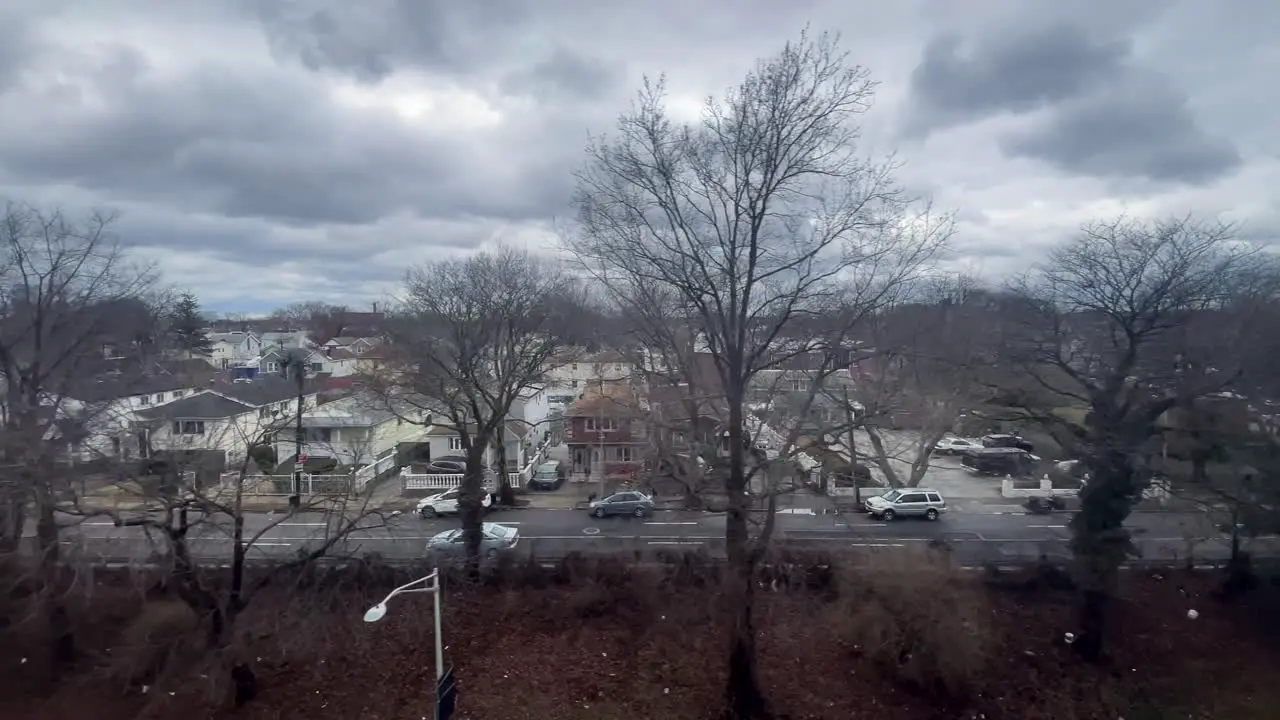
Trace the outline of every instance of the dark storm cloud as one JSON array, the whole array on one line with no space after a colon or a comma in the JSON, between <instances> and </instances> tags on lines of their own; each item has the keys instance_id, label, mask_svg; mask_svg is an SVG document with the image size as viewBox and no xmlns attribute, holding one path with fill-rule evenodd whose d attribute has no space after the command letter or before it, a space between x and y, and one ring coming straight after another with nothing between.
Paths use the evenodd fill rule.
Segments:
<instances>
[{"instance_id":1,"label":"dark storm cloud","mask_svg":"<svg viewBox=\"0 0 1280 720\"><path fill-rule=\"evenodd\" d=\"M1177 182L1189 184L1205 184L1219 179L1240 165L1241 157L1231 143L1208 135L1199 128L1186 105L1186 99L1157 77L1147 77L1117 86L1110 91L1066 103L1055 109L1045 122L1034 129L1003 140L1000 147L1008 154L1042 160L1070 173L1115 178L1140 178L1157 182Z\"/></svg>"},{"instance_id":2,"label":"dark storm cloud","mask_svg":"<svg viewBox=\"0 0 1280 720\"><path fill-rule=\"evenodd\" d=\"M10 92L0 97L0 170L32 181L72 183L113 196L145 199L237 217L267 218L293 224L368 223L402 210L439 218L478 216L514 220L545 217L559 209L568 197L568 190L530 175L539 168L512 162L477 163L468 148L443 135L413 131L387 118L333 107L320 87L285 82L259 73L238 73L230 68L213 68L161 81L139 53L120 47L78 78L79 84L49 91ZM86 108L87 95L100 99Z\"/></svg>"},{"instance_id":3,"label":"dark storm cloud","mask_svg":"<svg viewBox=\"0 0 1280 720\"><path fill-rule=\"evenodd\" d=\"M1087 93L1105 83L1121 72L1129 50L1127 42L1092 39L1080 28L1068 25L1056 25L1034 30L1023 35L1001 34L968 45L959 35L945 34L928 42L922 60L910 76L911 112L905 129L910 133L925 134L932 130L1004 112L1022 113Z\"/></svg>"},{"instance_id":4,"label":"dark storm cloud","mask_svg":"<svg viewBox=\"0 0 1280 720\"><path fill-rule=\"evenodd\" d=\"M250 7L256 12L272 48L279 56L295 58L311 69L339 71L366 82L376 82L401 69L419 67L461 76L469 75L503 52L507 36L527 20L531 4L513 0L488 0L484 2L456 2L449 0L289 0L268 3L254 2Z\"/></svg>"},{"instance_id":5,"label":"dark storm cloud","mask_svg":"<svg viewBox=\"0 0 1280 720\"><path fill-rule=\"evenodd\" d=\"M500 82L500 90L507 95L529 95L544 101L583 99L595 99L617 90L622 80L621 69L615 65L599 61L593 61L560 48L555 50L547 57L528 67L521 68L504 76Z\"/></svg>"},{"instance_id":6,"label":"dark storm cloud","mask_svg":"<svg viewBox=\"0 0 1280 720\"><path fill-rule=\"evenodd\" d=\"M931 40L911 77L906 134L913 137L1003 113L1030 115L1040 111L1033 128L1002 139L1000 145L1005 154L1039 159L1071 174L1113 178L1135 178L1159 182L1206 183L1221 177L1239 164L1240 156L1228 142L1205 135L1187 107L1187 97L1156 71L1136 65L1130 41L1096 37L1071 24L1056 24L1020 34L1001 33L968 43L953 34Z\"/></svg>"}]
</instances>

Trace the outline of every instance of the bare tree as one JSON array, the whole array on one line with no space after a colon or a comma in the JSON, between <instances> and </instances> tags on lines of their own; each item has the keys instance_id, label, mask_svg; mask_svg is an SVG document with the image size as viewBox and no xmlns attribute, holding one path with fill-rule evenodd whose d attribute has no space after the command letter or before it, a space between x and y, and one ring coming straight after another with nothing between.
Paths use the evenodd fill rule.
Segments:
<instances>
[{"instance_id":1,"label":"bare tree","mask_svg":"<svg viewBox=\"0 0 1280 720\"><path fill-rule=\"evenodd\" d=\"M305 330L314 342L322 344L335 337L342 336L348 328L347 321L348 307L340 305L334 305L317 301L293 303L272 313L272 319L283 325L289 330Z\"/></svg>"},{"instance_id":2,"label":"bare tree","mask_svg":"<svg viewBox=\"0 0 1280 720\"><path fill-rule=\"evenodd\" d=\"M132 490L130 500L141 505L140 511L122 512L118 509L78 503L70 512L85 518L110 516L118 527L138 528L154 542L160 564L167 569L166 585L203 623L209 649L217 653L230 673L239 703L249 700L256 691L256 677L248 664L228 651L235 624L258 591L284 574L304 568L320 559L341 554L352 535L386 526L386 516L370 502L371 495L357 491L354 480L326 485L297 504L289 502L289 510L324 513L325 521L321 534L314 536L293 556L261 572L251 573L252 551L269 542L271 533L294 514L253 512L247 500L264 489L275 495L277 488L259 481L254 454L245 453L230 472L211 475L206 466L181 462L167 463L160 478L146 478L130 473L121 479L122 489ZM292 418L282 418L267 423L251 420L230 423L202 439L206 448L269 446L278 433L291 431ZM207 542L199 553L192 543L197 536L219 538L228 545L229 559L208 556ZM229 560L225 582L217 582L203 562Z\"/></svg>"},{"instance_id":3,"label":"bare tree","mask_svg":"<svg viewBox=\"0 0 1280 720\"><path fill-rule=\"evenodd\" d=\"M416 407L433 414L432 423L449 426L459 437L467 468L461 487L459 505L471 568L478 568L486 450L499 439L514 403L531 390L540 387L549 362L563 349L561 338L567 319L558 312L577 292L575 281L552 264L525 251L504 247L492 252L482 252L464 260L438 261L416 268L408 274L402 307L390 318L392 363L373 383L393 405ZM508 479L504 468L498 483L506 487Z\"/></svg>"},{"instance_id":4,"label":"bare tree","mask_svg":"<svg viewBox=\"0 0 1280 720\"><path fill-rule=\"evenodd\" d=\"M1039 390L1040 402L1020 401L1027 416L1054 428L1086 467L1090 478L1081 491L1082 508L1070 523L1082 589L1080 632L1074 646L1086 659L1096 660L1102 653L1106 615L1122 563L1132 548L1124 522L1152 478L1144 450L1157 431L1156 422L1167 410L1229 386L1238 376L1222 363L1220 332L1229 332L1234 323L1201 323L1222 314L1246 288L1244 270L1257 260L1250 250L1234 242L1231 228L1183 219L1148 221L1125 218L1086 225L1078 237L1054 249L1030 277L1015 285L1022 302L1020 316L1005 343L1006 360ZM1082 426L1046 404L1082 407L1088 413Z\"/></svg>"},{"instance_id":5,"label":"bare tree","mask_svg":"<svg viewBox=\"0 0 1280 720\"><path fill-rule=\"evenodd\" d=\"M130 265L110 231L114 216L99 214L76 220L58 211L46 212L32 207L9 204L0 220L0 362L3 385L4 444L0 449L9 472L0 482L0 550L14 550L21 535L29 504L34 508L42 582L47 588L56 586L59 557L58 528L55 513L65 473L57 471L53 439L61 434L60 423L68 419L66 404L69 389L84 375L100 371L106 344L131 345L150 332L144 323L154 315L141 300L156 279L150 269ZM55 670L71 658L75 645L62 603L54 599L48 613Z\"/></svg>"},{"instance_id":6,"label":"bare tree","mask_svg":"<svg viewBox=\"0 0 1280 720\"><path fill-rule=\"evenodd\" d=\"M831 347L831 333L817 341L789 344L785 330L810 317L857 317L931 259L949 232L949 219L907 213L901 192L891 182L893 163L871 164L857 156L855 118L869 108L874 86L864 68L850 65L835 36L807 34L758 66L725 98L708 100L699 125L681 125L667 114L662 82L646 82L633 109L620 119L617 136L591 144L587 167L578 175L578 230L568 241L571 250L633 319L644 343L674 349L667 324L672 317L682 318L680 343L704 345L725 403L728 452L725 489L729 502L726 536L737 596L727 692L734 717L759 717L767 712L757 678L752 580L773 527L770 519L754 542L749 533L747 390L757 373L786 363L789 357Z\"/></svg>"}]
</instances>

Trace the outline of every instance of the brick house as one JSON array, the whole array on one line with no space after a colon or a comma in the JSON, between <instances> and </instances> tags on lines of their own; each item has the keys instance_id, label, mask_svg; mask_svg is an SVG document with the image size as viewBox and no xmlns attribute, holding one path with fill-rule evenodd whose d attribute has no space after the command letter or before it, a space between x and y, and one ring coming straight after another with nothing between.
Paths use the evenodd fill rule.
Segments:
<instances>
[{"instance_id":1,"label":"brick house","mask_svg":"<svg viewBox=\"0 0 1280 720\"><path fill-rule=\"evenodd\" d=\"M606 383L595 389L588 389L581 398L572 404L565 413L565 442L569 449L571 479L578 482L602 479L627 480L634 479L642 466L648 443L647 429L643 421L644 407L638 394L629 383Z\"/></svg>"}]
</instances>

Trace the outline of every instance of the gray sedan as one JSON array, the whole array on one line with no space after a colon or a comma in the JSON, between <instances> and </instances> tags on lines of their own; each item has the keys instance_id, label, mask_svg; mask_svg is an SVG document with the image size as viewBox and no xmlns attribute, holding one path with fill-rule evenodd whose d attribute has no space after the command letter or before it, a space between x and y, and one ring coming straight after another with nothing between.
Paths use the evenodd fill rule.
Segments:
<instances>
[{"instance_id":1,"label":"gray sedan","mask_svg":"<svg viewBox=\"0 0 1280 720\"><path fill-rule=\"evenodd\" d=\"M483 523L482 528L481 553L486 558L493 559L503 552L511 550L517 545L519 538L519 531L514 527L491 523ZM428 541L427 553L452 556L465 556L466 548L465 535L462 529L454 529L437 534Z\"/></svg>"},{"instance_id":2,"label":"gray sedan","mask_svg":"<svg viewBox=\"0 0 1280 720\"><path fill-rule=\"evenodd\" d=\"M654 508L654 503L650 497L637 491L627 491L618 493L590 503L591 516L601 518L611 515L632 515L636 517L646 517L652 515Z\"/></svg>"}]
</instances>

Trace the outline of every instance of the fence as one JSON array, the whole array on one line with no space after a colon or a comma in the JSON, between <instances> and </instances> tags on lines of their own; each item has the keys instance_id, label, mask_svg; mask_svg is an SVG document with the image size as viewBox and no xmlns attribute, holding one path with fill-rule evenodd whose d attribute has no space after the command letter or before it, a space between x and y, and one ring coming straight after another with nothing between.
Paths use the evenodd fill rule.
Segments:
<instances>
[{"instance_id":1,"label":"fence","mask_svg":"<svg viewBox=\"0 0 1280 720\"><path fill-rule=\"evenodd\" d=\"M301 493L305 495L347 495L355 485L352 475L316 475L304 473L301 478ZM244 476L244 492L249 495L266 496L288 496L292 494L293 475ZM227 473L222 476L223 488L231 488L239 481L240 473Z\"/></svg>"},{"instance_id":2,"label":"fence","mask_svg":"<svg viewBox=\"0 0 1280 720\"><path fill-rule=\"evenodd\" d=\"M368 484L394 468L396 464L397 453L395 448L392 449L379 458L372 464L357 469L354 475L356 491L363 491Z\"/></svg>"},{"instance_id":3,"label":"fence","mask_svg":"<svg viewBox=\"0 0 1280 720\"><path fill-rule=\"evenodd\" d=\"M446 490L454 488L461 484L464 474L437 474L401 473L402 491ZM530 461L520 471L508 473L508 483L514 488L521 488L525 486L537 467L544 459L545 445L536 450Z\"/></svg>"}]
</instances>

